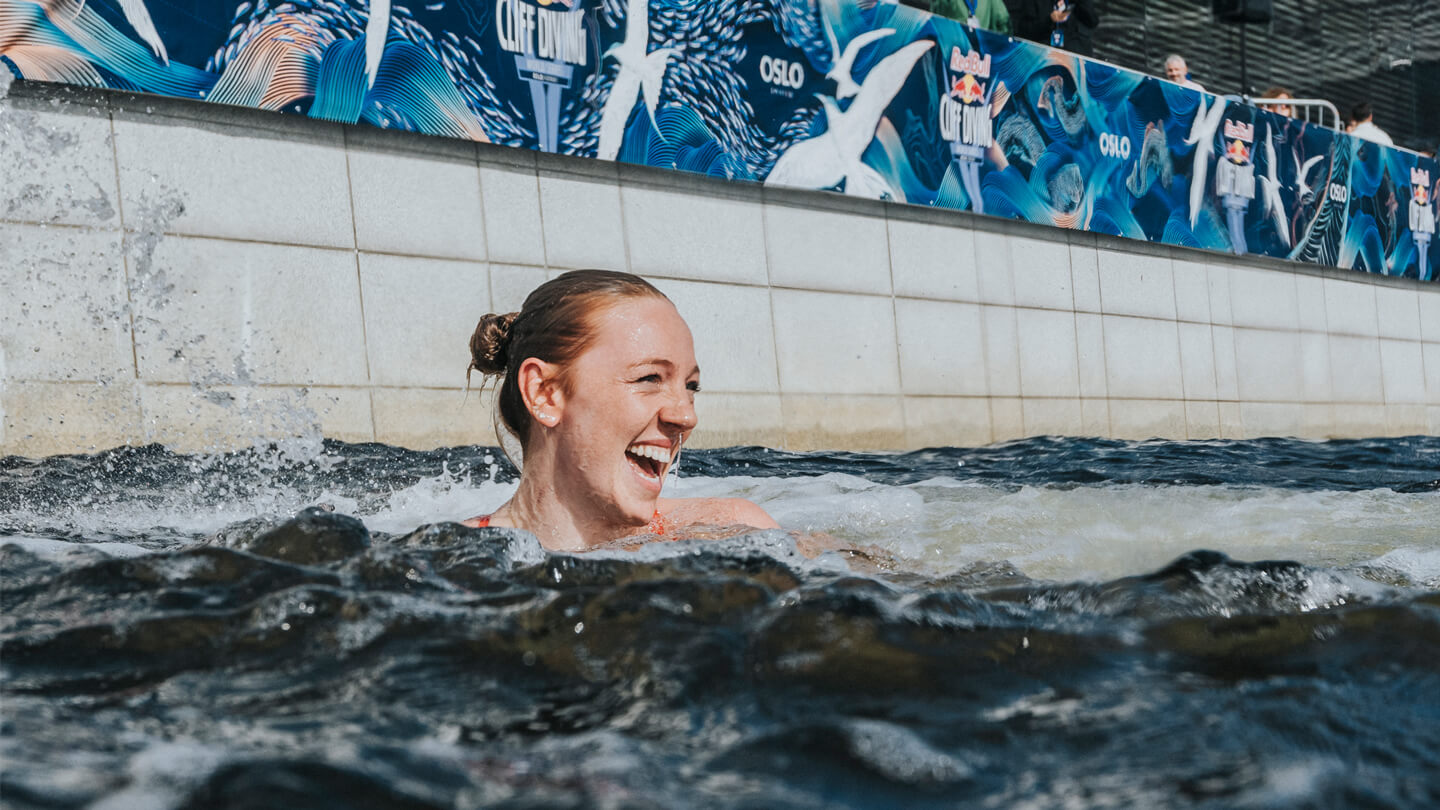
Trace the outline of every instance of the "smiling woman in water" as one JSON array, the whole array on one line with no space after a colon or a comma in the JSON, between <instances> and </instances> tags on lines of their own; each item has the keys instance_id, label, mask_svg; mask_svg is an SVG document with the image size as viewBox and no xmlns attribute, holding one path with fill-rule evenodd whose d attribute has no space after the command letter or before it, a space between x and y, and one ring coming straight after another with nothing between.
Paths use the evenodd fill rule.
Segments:
<instances>
[{"instance_id":1,"label":"smiling woman in water","mask_svg":"<svg viewBox=\"0 0 1440 810\"><path fill-rule=\"evenodd\" d=\"M471 338L471 369L500 379L497 408L500 420L521 444L523 462L520 483L513 497L490 515L469 519L466 525L521 528L534 533L547 549L575 551L593 548L623 538L652 534L670 540L697 526L779 528L762 508L744 499L660 498L664 479L697 421L694 405L700 377L690 330L670 300L642 278L624 273L584 269L564 274L533 290L518 313L484 315Z\"/></svg>"}]
</instances>

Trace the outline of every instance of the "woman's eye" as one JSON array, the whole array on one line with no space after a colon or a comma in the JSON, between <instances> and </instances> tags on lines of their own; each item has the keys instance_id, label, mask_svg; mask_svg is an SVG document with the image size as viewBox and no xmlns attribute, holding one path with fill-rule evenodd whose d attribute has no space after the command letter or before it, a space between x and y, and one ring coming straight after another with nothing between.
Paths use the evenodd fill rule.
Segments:
<instances>
[{"instance_id":1,"label":"woman's eye","mask_svg":"<svg viewBox=\"0 0 1440 810\"><path fill-rule=\"evenodd\" d=\"M656 374L648 374L637 379L636 382L641 383L659 383L661 380L660 375Z\"/></svg>"},{"instance_id":2,"label":"woman's eye","mask_svg":"<svg viewBox=\"0 0 1440 810\"><path fill-rule=\"evenodd\" d=\"M693 381L686 384L686 389L692 393L698 393L701 389L701 384L697 381Z\"/></svg>"}]
</instances>

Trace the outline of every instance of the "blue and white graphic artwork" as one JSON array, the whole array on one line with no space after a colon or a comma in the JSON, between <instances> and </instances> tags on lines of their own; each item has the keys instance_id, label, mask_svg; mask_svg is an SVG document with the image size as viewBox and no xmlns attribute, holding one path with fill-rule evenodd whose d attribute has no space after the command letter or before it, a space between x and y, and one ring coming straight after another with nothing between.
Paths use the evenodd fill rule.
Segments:
<instances>
[{"instance_id":1,"label":"blue and white graphic artwork","mask_svg":"<svg viewBox=\"0 0 1440 810\"><path fill-rule=\"evenodd\" d=\"M1434 160L1038 44L984 31L900 5L849 0L435 0L412 5L392 0L197 0L183 5L132 0L0 0L0 65L22 79L145 92L757 182L960 210L1151 241L1433 280L1440 249L1433 237L1440 171Z\"/></svg>"}]
</instances>

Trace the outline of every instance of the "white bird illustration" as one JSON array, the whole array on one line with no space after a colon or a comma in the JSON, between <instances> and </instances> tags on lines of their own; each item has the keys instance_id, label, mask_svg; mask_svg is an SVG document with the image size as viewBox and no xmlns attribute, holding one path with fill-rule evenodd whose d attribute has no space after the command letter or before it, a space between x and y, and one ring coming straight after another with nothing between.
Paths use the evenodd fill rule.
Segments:
<instances>
[{"instance_id":1,"label":"white bird illustration","mask_svg":"<svg viewBox=\"0 0 1440 810\"><path fill-rule=\"evenodd\" d=\"M163 64L168 66L168 53L143 0L120 0L122 11L127 20L142 40L148 44L157 57ZM84 0L81 0L76 9L75 16L79 16L80 12L84 7Z\"/></svg>"},{"instance_id":2,"label":"white bird illustration","mask_svg":"<svg viewBox=\"0 0 1440 810\"><path fill-rule=\"evenodd\" d=\"M1266 173L1260 177L1264 215L1273 217L1276 231L1285 247L1290 247L1290 238L1288 225L1280 193L1280 183L1277 176L1277 163L1271 131L1267 129L1265 144L1266 166Z\"/></svg>"},{"instance_id":3,"label":"white bird illustration","mask_svg":"<svg viewBox=\"0 0 1440 810\"><path fill-rule=\"evenodd\" d=\"M383 54L390 26L391 12L391 0L371 0L368 19L365 30L365 41L367 89L373 88Z\"/></svg>"},{"instance_id":4,"label":"white bird illustration","mask_svg":"<svg viewBox=\"0 0 1440 810\"><path fill-rule=\"evenodd\" d=\"M1313 195L1313 189L1307 184L1308 173L1325 156L1317 155L1312 157L1301 164L1298 157L1292 154L1297 170L1298 198L1302 201L1308 201Z\"/></svg>"},{"instance_id":5,"label":"white bird illustration","mask_svg":"<svg viewBox=\"0 0 1440 810\"><path fill-rule=\"evenodd\" d=\"M832 54L832 68L825 76L835 82L837 86L834 96L837 99L846 99L855 95L859 90L859 85L855 83L851 75L854 63L860 50L867 44L895 33L894 28L881 28L859 34L850 40L842 52L840 48L833 29L828 20L822 16L822 21Z\"/></svg>"},{"instance_id":6,"label":"white bird illustration","mask_svg":"<svg viewBox=\"0 0 1440 810\"><path fill-rule=\"evenodd\" d=\"M1192 125L1192 133L1183 142L1187 144L1196 144L1190 190L1190 224L1192 229L1197 222L1204 191L1209 159L1213 152L1213 138L1227 103L1219 97L1207 113L1205 102L1205 97L1203 92Z\"/></svg>"},{"instance_id":7,"label":"white bird illustration","mask_svg":"<svg viewBox=\"0 0 1440 810\"><path fill-rule=\"evenodd\" d=\"M827 121L827 130L820 135L794 144L779 157L764 183L809 188L828 188L845 181L847 194L870 196L894 195L882 176L862 161L862 155L873 139L885 109L901 88L918 59L935 44L932 40L911 42L883 59L868 73L848 109L841 111L835 100L824 96L820 97Z\"/></svg>"},{"instance_id":8,"label":"white bird illustration","mask_svg":"<svg viewBox=\"0 0 1440 810\"><path fill-rule=\"evenodd\" d=\"M649 52L648 0L631 0L627 11L625 40L607 49L605 56L615 58L620 68L613 82L601 116L598 132L599 138L596 157L603 160L614 160L618 154L625 126L635 102L637 92L643 93L643 100L652 124L656 126L655 115L669 59L681 52L674 48L659 48Z\"/></svg>"}]
</instances>

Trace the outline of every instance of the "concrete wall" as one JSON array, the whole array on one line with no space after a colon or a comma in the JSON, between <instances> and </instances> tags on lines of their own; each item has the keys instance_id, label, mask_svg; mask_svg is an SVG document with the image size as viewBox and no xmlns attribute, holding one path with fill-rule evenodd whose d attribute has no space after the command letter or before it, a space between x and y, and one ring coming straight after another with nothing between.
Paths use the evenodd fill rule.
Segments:
<instances>
[{"instance_id":1,"label":"concrete wall","mask_svg":"<svg viewBox=\"0 0 1440 810\"><path fill-rule=\"evenodd\" d=\"M464 394L468 334L483 312L515 310L529 288L575 266L627 269L651 278L675 300L696 334L704 384L697 444L867 449L980 444L1039 433L1133 437L1360 436L1440 432L1440 285L1158 246L952 212L716 181L671 172L345 126L218 106L16 83L0 114L0 454L36 455L157 441L192 451L318 431L329 437L421 447L493 442L488 397Z\"/></svg>"}]
</instances>

